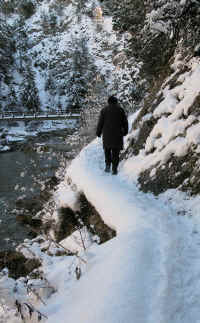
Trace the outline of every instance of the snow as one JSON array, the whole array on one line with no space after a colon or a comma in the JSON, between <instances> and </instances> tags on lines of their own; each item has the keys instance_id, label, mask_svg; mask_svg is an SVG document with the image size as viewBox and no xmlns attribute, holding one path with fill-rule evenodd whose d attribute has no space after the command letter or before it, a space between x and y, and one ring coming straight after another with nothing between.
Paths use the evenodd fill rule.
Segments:
<instances>
[{"instance_id":1,"label":"snow","mask_svg":"<svg viewBox=\"0 0 200 323\"><path fill-rule=\"evenodd\" d=\"M73 208L71 209L75 211L79 210L79 205L78 207L77 202L78 194L73 191L67 184L62 182L60 185L60 189L59 190L56 194L56 199L59 206L64 207L68 207ZM62 191L62 194L60 194L60 191Z\"/></svg>"},{"instance_id":2,"label":"snow","mask_svg":"<svg viewBox=\"0 0 200 323\"><path fill-rule=\"evenodd\" d=\"M131 174L132 179L136 180L140 173L157 165L164 165L172 155L179 157L187 154L188 150L192 144L199 145L200 143L200 136L199 119L193 114L189 114L189 110L200 95L199 81L200 73L200 68L197 59L191 59L188 64L188 71L181 74L177 79L177 85L170 89L166 81L161 93L163 98L160 104L155 109L153 112L153 117L157 120L146 141L144 149L141 149L138 155L131 158L124 162L123 168L126 174ZM179 73L180 61L180 57L178 54L173 65L175 73ZM133 139L138 137L138 129L133 131L131 135ZM152 115L148 114L144 119L148 118ZM172 75L168 80L169 81L171 79Z\"/></svg>"},{"instance_id":3,"label":"snow","mask_svg":"<svg viewBox=\"0 0 200 323\"><path fill-rule=\"evenodd\" d=\"M24 142L30 137L36 137L39 133L43 132L43 133L52 131L60 129L60 130L68 128L69 129L74 129L77 125L77 121L74 119L73 119L66 120L58 120L54 121L52 120L40 121L40 124L36 127L34 127L38 129L34 131L31 129L34 124L34 121L29 123L26 127L24 121L19 121L16 126L10 126L9 128L5 128L5 133L6 139L8 146L6 145L7 146L0 145L0 151L10 150L9 143L18 142ZM76 117L75 113L74 115L73 113L72 117ZM56 115L48 115L53 117Z\"/></svg>"},{"instance_id":4,"label":"snow","mask_svg":"<svg viewBox=\"0 0 200 323\"><path fill-rule=\"evenodd\" d=\"M194 117L188 116L189 109L199 94L199 85L200 69L195 60L191 60L190 71L183 74L178 78L177 86L171 89L167 85L162 89L163 99L153 113L153 117L158 119L148 138L145 146L138 155L121 162L118 176L104 173L104 157L101 139L97 138L86 147L81 152L72 162L66 172L66 177L55 193L55 199L58 207L71 207L75 212L79 210L78 199L80 193L84 193L89 201L99 213L106 224L116 230L116 237L100 246L86 231L84 237L86 251L81 243L80 233L78 230L59 244L75 253L79 256L49 256L40 250L47 245L47 240L40 246L37 240L24 242L23 252L28 258L34 256L42 259L42 270L50 285L56 289L55 294L45 296L46 306L37 304L38 309L49 318L43 322L72 323L160 323L164 322L177 323L199 323L200 289L200 246L199 196L191 197L177 190L169 190L157 197L139 191L137 180L141 172L160 163L164 165L172 154L183 157L191 144L200 144L200 132L198 122ZM0 288L1 302L13 305L16 298L21 301L27 301L27 295L22 281L18 280L18 287L16 292L16 282L5 274L0 279ZM102 58L100 54L101 48L94 40L96 26L86 17L82 20L88 27L88 35L92 36L90 43L90 51L94 54L98 69L105 73L114 69L109 52ZM138 136L138 129L131 131L131 125L137 117L140 110L129 118L130 134L126 137L125 148L128 144L128 141ZM110 44L116 41L111 25L111 19L107 18L103 27L110 35ZM12 128L11 132L20 139L27 134L22 126L16 134L16 128ZM37 79L40 84L42 101L45 105L44 86L43 80L38 73ZM174 76L181 66L180 58L177 56L173 65ZM70 35L64 34L58 45L64 49ZM14 312L5 320L10 323L20 323ZM76 280L75 271L78 265L81 269L81 278ZM152 28L163 27L151 20ZM156 168L152 168L150 176L156 176ZM0 306L0 319L6 316ZM47 2L43 1L43 10L48 10ZM53 246L49 249L54 255L57 247ZM151 118L152 114L144 116L143 121ZM46 130L50 128L51 123L45 123ZM123 76L120 70L115 75ZM180 5L185 5L186 1L182 0ZM8 134L7 140L13 140ZM108 84L112 89L112 81ZM48 53L43 55L48 59Z\"/></svg>"},{"instance_id":5,"label":"snow","mask_svg":"<svg viewBox=\"0 0 200 323\"><path fill-rule=\"evenodd\" d=\"M64 263L57 264L54 270L49 271L49 279L55 283L59 292L53 295L48 302L47 306L42 308L48 317L47 323L55 322L62 323L65 316L69 322L92 322L99 323L134 322L138 323L147 322L152 323L159 322L186 323L190 320L195 323L199 322L198 316L200 283L199 240L197 233L200 227L197 213L200 197L188 199L186 194L171 190L157 198L151 195L140 192L132 179L123 172L122 165L118 176L113 176L104 172L104 160L101 140L97 139L87 146L72 163L67 171L65 185L62 183L57 194L61 196L69 190L70 186L76 185L77 191L84 192L87 198L101 215L105 223L117 231L117 236L102 245L93 244L82 254L87 263L84 267L80 280L69 279L66 273L63 277ZM195 218L180 216L183 209ZM70 177L73 182L68 182ZM67 257L66 264L70 261Z\"/></svg>"},{"instance_id":6,"label":"snow","mask_svg":"<svg viewBox=\"0 0 200 323\"><path fill-rule=\"evenodd\" d=\"M181 0L180 4L181 6L185 6L187 1L188 0Z\"/></svg>"},{"instance_id":7,"label":"snow","mask_svg":"<svg viewBox=\"0 0 200 323\"><path fill-rule=\"evenodd\" d=\"M116 230L118 236L100 246L91 242L90 237L86 237L86 252L80 244L79 231L60 243L67 248L79 251L79 255L84 261L71 259L74 257L50 257L41 252L39 246L35 241L31 246L31 251L43 258L43 271L49 282L57 291L45 300L47 306L41 305L39 310L49 318L44 321L49 323L53 322L110 323L128 323L159 322L186 323L190 322L199 323L200 289L200 265L199 234L200 226L198 213L200 197L190 198L184 193L174 190L170 190L156 198L150 194L145 194L139 191L136 184L132 179L132 174L124 172L123 163L121 163L118 176L114 176L104 172L104 157L101 139L97 138L84 149L73 161L67 170L65 181L61 183L55 197L59 206L66 205L76 209L76 199L80 191L84 193L87 198L101 215L103 221ZM14 289L14 282L4 278L0 280L3 286ZM78 262L81 268L82 274L78 281L73 274ZM19 285L18 293L22 300L26 299L23 286ZM13 294L6 296L10 302L13 298ZM15 318L9 319L10 323L17 322ZM137 114L131 117L133 121ZM182 216L187 212L188 216Z\"/></svg>"},{"instance_id":8,"label":"snow","mask_svg":"<svg viewBox=\"0 0 200 323\"><path fill-rule=\"evenodd\" d=\"M74 253L83 251L86 247L87 250L92 244L93 240L92 240L90 235L88 232L86 227L84 227L81 231L81 232L78 230L72 233L69 237L62 241L62 246L71 251ZM82 242L82 241L84 241L84 247ZM81 236L82 234L82 238Z\"/></svg>"},{"instance_id":9,"label":"snow","mask_svg":"<svg viewBox=\"0 0 200 323\"><path fill-rule=\"evenodd\" d=\"M191 106L195 100L195 99L199 94L199 89L198 82L200 74L200 68L198 63L194 62L192 66L191 71L181 75L176 82L183 83L173 89L169 90L167 88L163 91L164 99L156 109L155 108L154 115L159 117L163 111L167 112L171 112L171 119L175 120L179 118L182 114L187 116L188 110ZM164 108L168 106L169 111ZM180 102L177 102L177 97Z\"/></svg>"},{"instance_id":10,"label":"snow","mask_svg":"<svg viewBox=\"0 0 200 323\"><path fill-rule=\"evenodd\" d=\"M152 10L150 13L146 14L146 19L148 23L148 25L147 25L153 33L161 33L170 34L172 28L171 27L171 22L168 17L165 21L164 23L162 20L164 14L162 11L162 9L157 9L159 10Z\"/></svg>"},{"instance_id":11,"label":"snow","mask_svg":"<svg viewBox=\"0 0 200 323\"><path fill-rule=\"evenodd\" d=\"M177 106L178 101L176 97L169 91L168 92L168 87L163 93L165 96L165 100L163 100L155 110L154 112L154 116L157 117L158 117L164 113L172 113L174 111L176 104Z\"/></svg>"},{"instance_id":12,"label":"snow","mask_svg":"<svg viewBox=\"0 0 200 323\"><path fill-rule=\"evenodd\" d=\"M10 149L10 147L6 145L5 146L1 145L0 146L0 152L3 152L11 150Z\"/></svg>"}]
</instances>

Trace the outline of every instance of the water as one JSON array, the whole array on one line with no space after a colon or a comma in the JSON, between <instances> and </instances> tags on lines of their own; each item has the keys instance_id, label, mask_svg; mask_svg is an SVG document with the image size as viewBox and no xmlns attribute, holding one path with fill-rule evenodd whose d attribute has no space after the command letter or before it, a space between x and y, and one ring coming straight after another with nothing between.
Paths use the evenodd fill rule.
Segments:
<instances>
[{"instance_id":1,"label":"water","mask_svg":"<svg viewBox=\"0 0 200 323\"><path fill-rule=\"evenodd\" d=\"M4 153L0 154L0 250L10 249L28 237L28 229L16 221L16 215L12 212L15 207L16 200L20 197L26 196L31 198L39 195L41 184L44 180L54 176L56 171L60 166L60 161L61 155L65 158L72 148L66 142L67 134L62 132L62 135L44 135L34 140L31 144L32 146L37 147L37 151L29 150ZM68 134L68 141L70 140L70 136Z\"/></svg>"}]
</instances>

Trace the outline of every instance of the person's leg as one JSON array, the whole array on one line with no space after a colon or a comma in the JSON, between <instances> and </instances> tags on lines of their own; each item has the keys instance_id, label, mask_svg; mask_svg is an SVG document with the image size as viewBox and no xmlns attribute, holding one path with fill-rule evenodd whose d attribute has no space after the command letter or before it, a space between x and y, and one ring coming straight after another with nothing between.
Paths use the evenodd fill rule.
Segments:
<instances>
[{"instance_id":1,"label":"person's leg","mask_svg":"<svg viewBox=\"0 0 200 323\"><path fill-rule=\"evenodd\" d=\"M111 149L109 148L104 148L105 158L105 162L106 166L105 171L108 172L110 171L111 161L112 161L111 156Z\"/></svg>"},{"instance_id":2,"label":"person's leg","mask_svg":"<svg viewBox=\"0 0 200 323\"><path fill-rule=\"evenodd\" d=\"M115 175L119 172L118 171L119 158L120 149L116 148L112 149L112 171L113 175Z\"/></svg>"}]
</instances>

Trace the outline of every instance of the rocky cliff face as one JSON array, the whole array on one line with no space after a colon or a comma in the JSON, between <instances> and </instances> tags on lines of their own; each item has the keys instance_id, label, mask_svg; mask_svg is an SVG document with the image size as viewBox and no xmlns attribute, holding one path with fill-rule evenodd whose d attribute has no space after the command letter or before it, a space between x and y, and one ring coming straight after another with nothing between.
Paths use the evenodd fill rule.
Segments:
<instances>
[{"instance_id":1,"label":"rocky cliff face","mask_svg":"<svg viewBox=\"0 0 200 323\"><path fill-rule=\"evenodd\" d=\"M120 5L117 1L113 1L113 5L114 25L117 30L130 32L132 37L128 45L129 53L137 59L142 61L142 70L146 73L145 77L149 79L152 75L156 77L173 55L177 47L183 51L184 57L194 53L195 46L199 44L199 19L200 11L199 2L195 0L154 0L156 1L144 0L141 1L137 0L131 1L120 1Z\"/></svg>"},{"instance_id":2,"label":"rocky cliff face","mask_svg":"<svg viewBox=\"0 0 200 323\"><path fill-rule=\"evenodd\" d=\"M199 146L200 142L199 121L199 106L200 90L198 83L200 69L199 60L199 30L200 6L198 1L164 1L125 1L118 5L115 1L115 26L122 31L126 30L133 36L128 43L127 48L130 56L134 57L137 62L141 62L140 75L141 79L145 79L145 93L144 100L139 101L139 112L133 124L128 147L124 155L126 160L124 168L128 171L132 171L137 177L141 189L158 194L170 188L176 188L189 191L194 195L200 192L199 167ZM129 20L124 18L129 14Z\"/></svg>"}]
</instances>

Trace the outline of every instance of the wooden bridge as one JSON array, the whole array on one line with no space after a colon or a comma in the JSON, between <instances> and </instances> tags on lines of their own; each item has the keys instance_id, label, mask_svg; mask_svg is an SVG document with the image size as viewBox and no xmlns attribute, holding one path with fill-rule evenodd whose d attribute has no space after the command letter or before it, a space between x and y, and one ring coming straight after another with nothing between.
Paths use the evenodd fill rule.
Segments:
<instances>
[{"instance_id":1,"label":"wooden bridge","mask_svg":"<svg viewBox=\"0 0 200 323\"><path fill-rule=\"evenodd\" d=\"M12 111L4 112L0 112L0 121L29 121L38 120L42 121L47 120L63 120L70 119L68 120L75 119L79 119L80 117L80 110L74 109L68 109L66 110L50 110L46 111L30 112L23 112Z\"/></svg>"}]
</instances>

